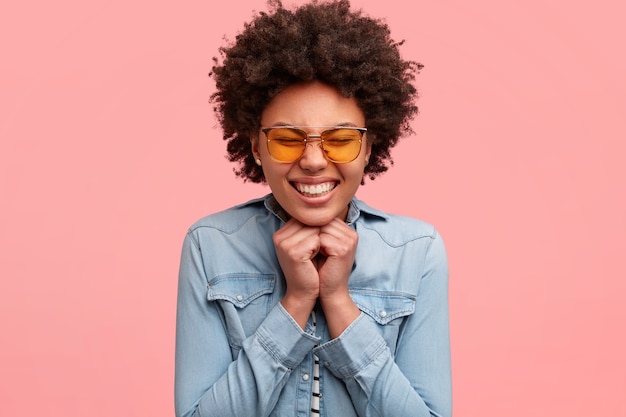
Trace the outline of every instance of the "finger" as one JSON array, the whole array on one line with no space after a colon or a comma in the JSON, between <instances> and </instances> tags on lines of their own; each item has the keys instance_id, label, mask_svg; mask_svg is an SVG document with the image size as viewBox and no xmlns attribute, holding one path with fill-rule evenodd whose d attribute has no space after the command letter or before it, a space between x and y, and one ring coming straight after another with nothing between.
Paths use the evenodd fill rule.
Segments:
<instances>
[{"instance_id":1,"label":"finger","mask_svg":"<svg viewBox=\"0 0 626 417\"><path fill-rule=\"evenodd\" d=\"M305 240L312 236L319 234L319 228L312 228L296 221L289 221L284 226L274 233L273 238L275 246L287 241L291 245L295 244L294 242Z\"/></svg>"},{"instance_id":2,"label":"finger","mask_svg":"<svg viewBox=\"0 0 626 417\"><path fill-rule=\"evenodd\" d=\"M330 221L327 225L320 227L320 232L325 233L331 234L338 237L342 236L344 234L348 234L355 233L354 229L342 220L338 218L336 218Z\"/></svg>"},{"instance_id":3,"label":"finger","mask_svg":"<svg viewBox=\"0 0 626 417\"><path fill-rule=\"evenodd\" d=\"M319 233L319 228L314 228L298 224L286 226L288 228L282 233L276 232L273 237L275 246L279 256L283 254L292 260L300 262L309 261L315 257L319 251L320 244Z\"/></svg>"},{"instance_id":4,"label":"finger","mask_svg":"<svg viewBox=\"0 0 626 417\"><path fill-rule=\"evenodd\" d=\"M327 225L322 227L320 233L320 244L323 252L326 256L339 255L353 251L356 247L358 243L358 233L342 221L338 220L332 222Z\"/></svg>"}]
</instances>

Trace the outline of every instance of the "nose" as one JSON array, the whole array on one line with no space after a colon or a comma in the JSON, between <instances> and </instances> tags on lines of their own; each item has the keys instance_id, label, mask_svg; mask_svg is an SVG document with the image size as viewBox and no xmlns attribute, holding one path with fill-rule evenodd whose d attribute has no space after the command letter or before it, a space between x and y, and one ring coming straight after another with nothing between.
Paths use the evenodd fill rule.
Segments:
<instances>
[{"instance_id":1,"label":"nose","mask_svg":"<svg viewBox=\"0 0 626 417\"><path fill-rule=\"evenodd\" d=\"M306 142L304 152L299 160L299 164L302 169L313 172L324 169L328 165L328 161L324 153L320 139L312 140L310 135L309 138Z\"/></svg>"}]
</instances>

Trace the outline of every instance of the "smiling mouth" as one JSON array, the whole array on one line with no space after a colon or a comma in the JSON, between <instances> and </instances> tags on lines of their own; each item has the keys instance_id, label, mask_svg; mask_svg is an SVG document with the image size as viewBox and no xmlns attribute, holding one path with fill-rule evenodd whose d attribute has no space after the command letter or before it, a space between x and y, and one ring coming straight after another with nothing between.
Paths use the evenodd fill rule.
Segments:
<instances>
[{"instance_id":1,"label":"smiling mouth","mask_svg":"<svg viewBox=\"0 0 626 417\"><path fill-rule=\"evenodd\" d=\"M325 195L329 193L336 187L337 183L333 182L328 182L320 184L309 184L293 183L294 188L301 194L307 197L319 197Z\"/></svg>"}]
</instances>

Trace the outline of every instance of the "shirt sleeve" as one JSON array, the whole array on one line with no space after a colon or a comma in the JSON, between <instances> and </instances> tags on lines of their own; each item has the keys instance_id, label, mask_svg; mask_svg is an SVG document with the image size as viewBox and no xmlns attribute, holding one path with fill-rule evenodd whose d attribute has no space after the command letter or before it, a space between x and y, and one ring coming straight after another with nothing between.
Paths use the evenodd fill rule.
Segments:
<instances>
[{"instance_id":1,"label":"shirt sleeve","mask_svg":"<svg viewBox=\"0 0 626 417\"><path fill-rule=\"evenodd\" d=\"M407 318L400 336L394 357L373 320L363 313L337 338L320 346L314 350L324 366L334 375L344 381L358 414L362 416L450 416L452 407L448 297L448 268L445 247L440 236L435 233L428 248L414 313Z\"/></svg>"},{"instance_id":2,"label":"shirt sleeve","mask_svg":"<svg viewBox=\"0 0 626 417\"><path fill-rule=\"evenodd\" d=\"M175 375L175 409L177 417L200 416L220 416L245 415L266 416L271 413L290 374L311 350L319 340L315 337L304 332L279 303L273 308L253 335L244 340L241 350L234 361L223 316L217 303L207 300L207 281L200 248L193 235L188 234L183 244L179 275L177 309Z\"/></svg>"}]
</instances>

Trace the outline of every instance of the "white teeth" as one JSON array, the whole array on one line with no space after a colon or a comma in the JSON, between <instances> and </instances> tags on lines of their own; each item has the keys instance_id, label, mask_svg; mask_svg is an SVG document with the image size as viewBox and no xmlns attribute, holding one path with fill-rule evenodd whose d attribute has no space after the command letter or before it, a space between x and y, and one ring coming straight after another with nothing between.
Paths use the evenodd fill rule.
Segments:
<instances>
[{"instance_id":1,"label":"white teeth","mask_svg":"<svg viewBox=\"0 0 626 417\"><path fill-rule=\"evenodd\" d=\"M324 184L310 185L300 184L296 184L296 187L299 192L305 195L312 196L318 196L329 192L335 187L335 183L322 183Z\"/></svg>"}]
</instances>

